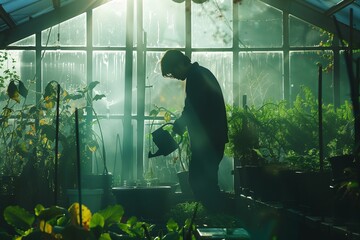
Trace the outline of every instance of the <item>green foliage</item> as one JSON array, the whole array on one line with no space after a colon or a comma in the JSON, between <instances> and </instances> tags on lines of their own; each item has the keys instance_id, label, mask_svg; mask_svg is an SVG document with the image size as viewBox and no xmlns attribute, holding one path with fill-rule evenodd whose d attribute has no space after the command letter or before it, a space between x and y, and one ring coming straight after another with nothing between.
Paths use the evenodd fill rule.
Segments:
<instances>
[{"instance_id":1,"label":"green foliage","mask_svg":"<svg viewBox=\"0 0 360 240\"><path fill-rule=\"evenodd\" d=\"M291 107L286 101L280 101L276 103L266 103L262 106L258 108L252 106L245 109L233 107L228 107L229 131L229 135L230 141L227 147L227 153L241 160L242 165L252 164L259 165L273 163L279 163L286 164L290 167L303 170L317 170L319 167L319 139L318 105L317 100L309 88L303 87L301 92L296 98ZM323 128L324 154L325 158L351 153L354 141L353 130L353 118L351 104L346 102L338 108L330 104L322 106L323 116ZM325 167L329 167L327 160Z\"/></svg>"},{"instance_id":2,"label":"green foliage","mask_svg":"<svg viewBox=\"0 0 360 240\"><path fill-rule=\"evenodd\" d=\"M81 156L84 172L88 172L91 167L91 162L92 154L102 157L104 155L96 155L99 151L99 143L101 140L92 129L92 125L98 123L89 120L85 114L91 115L93 111L92 106L93 102L102 99L104 95L98 95L92 96L92 91L100 82L92 82L86 86L82 87L80 86L73 89L63 89L56 81L50 81L45 87L43 93L37 93L40 97L36 103L27 104L28 88L34 83L29 82L29 86L25 86L16 72L14 66L10 67L8 63L11 56L5 52L0 52L0 101L3 107L0 117L0 175L20 176L26 168L35 175L41 175L41 182L52 181L54 167L56 132L56 120L57 94L59 89L60 102L59 100L59 131L58 135L59 143L59 150L58 154L60 171L68 171L68 176L77 176L71 172L76 170L75 166L76 160L75 109L79 110L79 125L81 145ZM61 184L65 187L73 186L75 180L67 177ZM13 59L11 63L16 63Z\"/></svg>"},{"instance_id":3,"label":"green foliage","mask_svg":"<svg viewBox=\"0 0 360 240\"><path fill-rule=\"evenodd\" d=\"M110 206L93 214L83 205L83 225L80 227L78 220L79 218L78 203L74 203L69 209L62 208L57 206L46 208L41 205L36 206L33 214L18 206L8 206L4 212L4 217L7 223L16 230L16 234L12 237L9 233L1 232L0 235L11 239L19 237L23 239L81 239L87 239L110 240L112 235L114 236L124 234L130 237L134 237L138 239L145 239L145 229L150 232L154 226L144 222L137 221L136 217L131 217L123 224L122 219L124 211L121 205L116 205Z\"/></svg>"},{"instance_id":4,"label":"green foliage","mask_svg":"<svg viewBox=\"0 0 360 240\"><path fill-rule=\"evenodd\" d=\"M176 205L170 211L168 215L169 220L167 224L167 228L169 232L173 231L175 229L180 230L178 229L183 227L179 227L178 223L184 223L184 227L188 229L189 223L190 225L190 220L193 216L197 204L198 206L197 211L195 219L195 227L218 227L220 226L228 228L232 228L241 226L242 224L237 217L221 213L213 213L206 210L201 203L193 202L186 202L184 203L180 203Z\"/></svg>"}]
</instances>

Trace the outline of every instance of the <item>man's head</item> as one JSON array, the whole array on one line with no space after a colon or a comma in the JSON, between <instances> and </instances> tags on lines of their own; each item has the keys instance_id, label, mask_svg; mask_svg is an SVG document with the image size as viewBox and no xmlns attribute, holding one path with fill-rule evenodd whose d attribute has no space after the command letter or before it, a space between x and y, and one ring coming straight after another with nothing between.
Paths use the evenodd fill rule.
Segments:
<instances>
[{"instance_id":1,"label":"man's head","mask_svg":"<svg viewBox=\"0 0 360 240\"><path fill-rule=\"evenodd\" d=\"M181 80L185 80L188 71L190 66L191 66L191 62L189 58L180 51L178 50L167 50L161 60L161 67L162 75L165 77L175 78Z\"/></svg>"}]
</instances>

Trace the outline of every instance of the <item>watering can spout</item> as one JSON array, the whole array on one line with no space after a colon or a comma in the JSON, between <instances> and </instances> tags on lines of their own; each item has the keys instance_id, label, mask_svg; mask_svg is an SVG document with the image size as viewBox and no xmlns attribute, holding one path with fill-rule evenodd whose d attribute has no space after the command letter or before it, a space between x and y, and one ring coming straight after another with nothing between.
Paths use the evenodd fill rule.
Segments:
<instances>
[{"instance_id":1,"label":"watering can spout","mask_svg":"<svg viewBox=\"0 0 360 240\"><path fill-rule=\"evenodd\" d=\"M158 152L152 153L150 152L152 151L149 151L148 156L148 158L151 158L156 157L164 154L159 151L161 150L156 151Z\"/></svg>"}]
</instances>

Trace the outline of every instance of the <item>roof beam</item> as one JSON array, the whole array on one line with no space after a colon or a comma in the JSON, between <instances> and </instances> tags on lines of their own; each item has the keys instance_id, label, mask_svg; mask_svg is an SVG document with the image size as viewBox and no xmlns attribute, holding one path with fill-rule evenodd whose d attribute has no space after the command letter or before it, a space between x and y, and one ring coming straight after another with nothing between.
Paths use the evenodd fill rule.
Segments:
<instances>
[{"instance_id":1,"label":"roof beam","mask_svg":"<svg viewBox=\"0 0 360 240\"><path fill-rule=\"evenodd\" d=\"M57 9L61 7L61 5L60 0L52 0L54 9Z\"/></svg>"},{"instance_id":2,"label":"roof beam","mask_svg":"<svg viewBox=\"0 0 360 240\"><path fill-rule=\"evenodd\" d=\"M0 6L0 18L4 20L5 22L9 27L10 28L15 28L16 26L16 24L11 17L5 10L2 5L1 3Z\"/></svg>"},{"instance_id":3,"label":"roof beam","mask_svg":"<svg viewBox=\"0 0 360 240\"><path fill-rule=\"evenodd\" d=\"M17 41L32 35L33 34L41 31L67 20L77 16L87 11L97 7L112 0L76 0L66 5L56 9L55 10L35 18L30 19L29 21L17 26L17 27L3 31L0 35L0 49L4 49L10 44Z\"/></svg>"},{"instance_id":4,"label":"roof beam","mask_svg":"<svg viewBox=\"0 0 360 240\"><path fill-rule=\"evenodd\" d=\"M354 0L343 0L326 11L325 14L328 16L330 16L334 14L354 2Z\"/></svg>"}]
</instances>

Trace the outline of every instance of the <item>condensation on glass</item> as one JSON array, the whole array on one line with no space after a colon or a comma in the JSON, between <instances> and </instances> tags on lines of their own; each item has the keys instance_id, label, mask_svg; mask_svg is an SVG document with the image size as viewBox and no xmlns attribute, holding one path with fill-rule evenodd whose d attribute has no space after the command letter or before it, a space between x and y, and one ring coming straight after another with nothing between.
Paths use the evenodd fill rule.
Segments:
<instances>
[{"instance_id":1,"label":"condensation on glass","mask_svg":"<svg viewBox=\"0 0 360 240\"><path fill-rule=\"evenodd\" d=\"M102 47L118 47L125 46L126 32L126 18L127 0L113 0L93 10L93 46Z\"/></svg>"},{"instance_id":2,"label":"condensation on glass","mask_svg":"<svg viewBox=\"0 0 360 240\"><path fill-rule=\"evenodd\" d=\"M86 51L57 51L49 50L45 52L44 57L42 61L42 71L43 88L51 81L55 81L59 83L61 87L70 91L76 91L80 86L85 87L87 83L86 72Z\"/></svg>"},{"instance_id":3,"label":"condensation on glass","mask_svg":"<svg viewBox=\"0 0 360 240\"><path fill-rule=\"evenodd\" d=\"M86 46L86 17L85 13L75 17L71 19L49 28L41 32L42 39L41 41L43 46L50 46L54 47L67 46Z\"/></svg>"},{"instance_id":4,"label":"condensation on glass","mask_svg":"<svg viewBox=\"0 0 360 240\"><path fill-rule=\"evenodd\" d=\"M239 37L238 41L241 48L254 47L281 47L283 43L283 26L282 22L283 16L282 11L274 8L260 1L256 0L243 0L241 4L238 7L239 29Z\"/></svg>"},{"instance_id":5,"label":"condensation on glass","mask_svg":"<svg viewBox=\"0 0 360 240\"><path fill-rule=\"evenodd\" d=\"M35 36L34 34L30 36L13 43L8 46L35 46Z\"/></svg>"},{"instance_id":6,"label":"condensation on glass","mask_svg":"<svg viewBox=\"0 0 360 240\"><path fill-rule=\"evenodd\" d=\"M192 43L192 47L199 48L197 47L206 48L219 48L232 47L233 32L232 27L232 23L233 19L232 14L232 4L233 0L214 0L212 1L207 1L201 4L192 3L191 16Z\"/></svg>"},{"instance_id":7,"label":"condensation on glass","mask_svg":"<svg viewBox=\"0 0 360 240\"><path fill-rule=\"evenodd\" d=\"M105 94L107 97L99 101L94 102L94 107L97 113L102 114L106 114L107 116L111 114L124 114L124 102L125 66L125 51L97 51L93 53L93 81L99 81L100 83L94 90L96 94Z\"/></svg>"},{"instance_id":8,"label":"condensation on glass","mask_svg":"<svg viewBox=\"0 0 360 240\"><path fill-rule=\"evenodd\" d=\"M247 95L247 104L250 105L261 106L267 101L277 101L283 99L283 54L281 51L275 52L265 51L263 52L243 52L239 54L239 76L234 78L234 81L238 81L239 85L239 92L241 99L243 95Z\"/></svg>"},{"instance_id":9,"label":"condensation on glass","mask_svg":"<svg viewBox=\"0 0 360 240\"><path fill-rule=\"evenodd\" d=\"M165 47L169 48L184 47L185 45L185 3L177 3L173 1L169 0L159 0L155 4L153 0L143 0L143 26L147 36L147 47Z\"/></svg>"},{"instance_id":10,"label":"condensation on glass","mask_svg":"<svg viewBox=\"0 0 360 240\"><path fill-rule=\"evenodd\" d=\"M310 88L316 97L318 94L318 74L319 64L321 64L324 70L322 73L322 84L323 100L325 104L333 103L333 70L331 66L329 66L333 57L333 51L325 51L320 50L316 51L291 51L290 54L290 98L293 102L296 97L301 90L302 85Z\"/></svg>"},{"instance_id":11,"label":"condensation on glass","mask_svg":"<svg viewBox=\"0 0 360 240\"><path fill-rule=\"evenodd\" d=\"M289 21L289 42L290 46L295 47L323 46L325 44L331 44L331 42L327 42L330 40L329 37L328 33L321 29L309 23L299 19L291 15L290 14Z\"/></svg>"}]
</instances>

